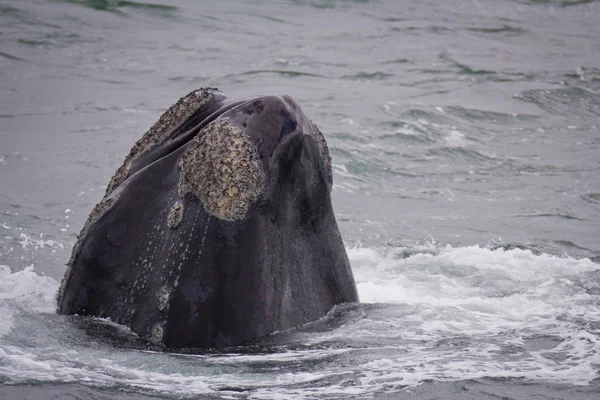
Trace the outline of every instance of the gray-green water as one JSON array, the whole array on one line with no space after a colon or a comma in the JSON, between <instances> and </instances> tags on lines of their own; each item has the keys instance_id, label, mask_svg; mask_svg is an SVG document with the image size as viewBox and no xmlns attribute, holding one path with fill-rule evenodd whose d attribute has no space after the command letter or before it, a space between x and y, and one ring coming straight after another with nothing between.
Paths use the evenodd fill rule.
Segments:
<instances>
[{"instance_id":1,"label":"gray-green water","mask_svg":"<svg viewBox=\"0 0 600 400\"><path fill-rule=\"evenodd\" d=\"M85 1L0 1L0 394L4 398L181 398L211 396L215 398L531 398L598 398L600 384L600 3L593 1L320 1ZM279 334L252 347L198 355L175 355L146 350L130 333L109 322L54 315L54 296L78 231L131 146L167 107L188 91L211 85L230 95L290 94L326 135L334 162L334 205L363 302L335 310L329 318L295 332Z\"/></svg>"}]
</instances>

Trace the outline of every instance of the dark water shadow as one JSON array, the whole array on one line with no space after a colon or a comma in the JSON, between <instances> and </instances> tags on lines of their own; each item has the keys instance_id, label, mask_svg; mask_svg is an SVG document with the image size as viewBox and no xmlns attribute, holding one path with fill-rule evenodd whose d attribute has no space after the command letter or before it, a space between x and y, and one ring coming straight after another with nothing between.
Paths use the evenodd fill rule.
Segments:
<instances>
[{"instance_id":1,"label":"dark water shadow","mask_svg":"<svg viewBox=\"0 0 600 400\"><path fill-rule=\"evenodd\" d=\"M165 17L171 16L172 12L177 11L179 7L157 3L148 3L125 0L61 0L61 1L86 7L95 10L116 13L124 16L127 14L122 10L125 9L136 10L153 13Z\"/></svg>"}]
</instances>

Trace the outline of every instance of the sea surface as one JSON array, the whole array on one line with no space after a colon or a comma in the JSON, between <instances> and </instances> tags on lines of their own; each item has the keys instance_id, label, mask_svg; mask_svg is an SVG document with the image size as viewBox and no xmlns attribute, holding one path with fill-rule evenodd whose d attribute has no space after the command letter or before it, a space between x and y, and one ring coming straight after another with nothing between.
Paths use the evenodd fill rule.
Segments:
<instances>
[{"instance_id":1,"label":"sea surface","mask_svg":"<svg viewBox=\"0 0 600 400\"><path fill-rule=\"evenodd\" d=\"M600 399L600 2L588 0L508 0L372 1L312 0L234 1L0 0L0 399L331 399L354 398L408 399ZM358 286L361 303L337 306L323 319L295 330L274 334L251 345L201 353L169 353L148 346L127 329L107 320L55 315L55 295L80 228L131 147L171 104L188 92L211 85L234 97L274 94L292 96L326 136L332 156L334 175L333 204Z\"/></svg>"}]
</instances>

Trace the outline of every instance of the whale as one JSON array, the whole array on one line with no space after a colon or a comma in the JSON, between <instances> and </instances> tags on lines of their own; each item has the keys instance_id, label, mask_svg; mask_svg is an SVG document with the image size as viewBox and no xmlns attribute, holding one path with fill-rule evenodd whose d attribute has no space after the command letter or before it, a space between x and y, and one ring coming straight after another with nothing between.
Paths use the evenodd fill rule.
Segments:
<instances>
[{"instance_id":1,"label":"whale","mask_svg":"<svg viewBox=\"0 0 600 400\"><path fill-rule=\"evenodd\" d=\"M271 334L296 328L323 317L337 304L359 302L356 285L332 207L331 194L333 182L330 154L324 136L291 97L269 95L233 100L215 88L201 88L182 97L136 142L108 184L104 197L92 210L77 239L57 294L57 312L61 314L105 318L127 327L149 343L170 348L215 348L240 345Z\"/></svg>"}]
</instances>

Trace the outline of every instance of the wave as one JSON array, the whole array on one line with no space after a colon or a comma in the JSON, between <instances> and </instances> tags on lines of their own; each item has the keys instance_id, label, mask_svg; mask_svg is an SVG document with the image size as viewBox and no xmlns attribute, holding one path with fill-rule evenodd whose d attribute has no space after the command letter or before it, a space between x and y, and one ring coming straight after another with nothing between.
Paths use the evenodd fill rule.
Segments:
<instances>
[{"instance_id":1,"label":"wave","mask_svg":"<svg viewBox=\"0 0 600 400\"><path fill-rule=\"evenodd\" d=\"M326 317L299 329L273 335L248 346L193 354L174 354L143 347L132 332L109 321L54 314L54 295L59 282L34 272L32 266L12 273L5 265L0 270L0 381L11 384L74 383L108 388L118 386L134 392L188 396L205 395L263 399L326 394L331 397L370 396L434 381L439 382L488 377L505 379L518 378L584 385L596 379L600 348L600 265L589 260L555 256L512 246L500 248L438 246L432 243L412 248L348 248L348 253L355 275L362 303L337 306Z\"/></svg>"},{"instance_id":2,"label":"wave","mask_svg":"<svg viewBox=\"0 0 600 400\"><path fill-rule=\"evenodd\" d=\"M179 7L156 3L149 3L120 0L62 0L65 2L87 7L95 10L117 12L122 8L128 8L153 11L169 12L177 10Z\"/></svg>"},{"instance_id":3,"label":"wave","mask_svg":"<svg viewBox=\"0 0 600 400\"><path fill-rule=\"evenodd\" d=\"M600 116L600 96L596 93L590 90L580 87L567 87L556 89L534 89L523 92L515 96L516 99L535 104L540 108L551 113L569 116L594 117Z\"/></svg>"}]
</instances>

